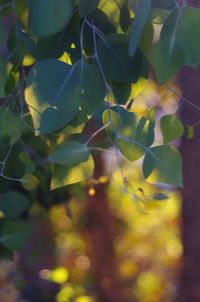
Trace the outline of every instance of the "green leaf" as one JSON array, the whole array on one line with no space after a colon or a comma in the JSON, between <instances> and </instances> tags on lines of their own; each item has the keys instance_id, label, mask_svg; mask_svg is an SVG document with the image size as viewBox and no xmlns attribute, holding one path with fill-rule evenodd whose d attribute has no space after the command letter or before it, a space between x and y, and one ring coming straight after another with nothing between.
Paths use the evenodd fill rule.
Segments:
<instances>
[{"instance_id":1,"label":"green leaf","mask_svg":"<svg viewBox=\"0 0 200 302\"><path fill-rule=\"evenodd\" d=\"M120 7L120 24L121 28L125 33L128 30L131 23L130 12L128 7L127 4L125 4Z\"/></svg>"},{"instance_id":2,"label":"green leaf","mask_svg":"<svg viewBox=\"0 0 200 302\"><path fill-rule=\"evenodd\" d=\"M6 218L13 219L19 217L30 205L30 201L25 195L20 193L20 192L12 190L1 195L0 205L0 209L6 216Z\"/></svg>"},{"instance_id":3,"label":"green leaf","mask_svg":"<svg viewBox=\"0 0 200 302\"><path fill-rule=\"evenodd\" d=\"M194 127L191 125L186 125L186 136L189 140L190 139L194 138Z\"/></svg>"},{"instance_id":4,"label":"green leaf","mask_svg":"<svg viewBox=\"0 0 200 302\"><path fill-rule=\"evenodd\" d=\"M185 60L185 55L183 50L175 40L175 42L172 46L172 50L171 47L171 39L167 38L159 41L153 46L150 53L152 62L156 75L157 80L159 84L163 84L167 81L179 71L184 64Z\"/></svg>"},{"instance_id":5,"label":"green leaf","mask_svg":"<svg viewBox=\"0 0 200 302\"><path fill-rule=\"evenodd\" d=\"M33 119L33 123L37 134L45 134L59 129L65 126L74 119L79 112L79 108L82 104L83 109L88 108L88 114L93 113L94 108L103 100L105 93L105 88L99 72L95 67L80 61L73 66L56 60L45 60L38 63L33 67L28 76L25 94L26 101Z\"/></svg>"},{"instance_id":6,"label":"green leaf","mask_svg":"<svg viewBox=\"0 0 200 302\"><path fill-rule=\"evenodd\" d=\"M100 1L101 0L79 0L79 15L82 17L84 17L94 11L97 7Z\"/></svg>"},{"instance_id":7,"label":"green leaf","mask_svg":"<svg viewBox=\"0 0 200 302\"><path fill-rule=\"evenodd\" d=\"M65 165L69 167L78 165L79 164L88 160L89 155L89 151L86 145L81 143L77 141L67 141L57 146L53 152L49 157L48 159L52 162L59 164Z\"/></svg>"},{"instance_id":8,"label":"green leaf","mask_svg":"<svg viewBox=\"0 0 200 302\"><path fill-rule=\"evenodd\" d=\"M154 195L153 194L153 199L158 201L162 201L168 199L170 198L166 195L162 193L158 193Z\"/></svg>"},{"instance_id":9,"label":"green leaf","mask_svg":"<svg viewBox=\"0 0 200 302\"><path fill-rule=\"evenodd\" d=\"M151 6L151 0L139 0L137 5L135 13L135 17L134 17L131 30L131 34L129 46L129 54L130 56L134 56L136 52L140 39L142 32L146 22L147 22L148 17Z\"/></svg>"},{"instance_id":10,"label":"green leaf","mask_svg":"<svg viewBox=\"0 0 200 302\"><path fill-rule=\"evenodd\" d=\"M4 61L3 61L0 56L0 97L4 97L6 96L5 91L4 89L7 77L7 72Z\"/></svg>"},{"instance_id":11,"label":"green leaf","mask_svg":"<svg viewBox=\"0 0 200 302\"><path fill-rule=\"evenodd\" d=\"M197 30L200 26L200 9L192 7L187 6L184 7L175 33L174 32L175 25L177 21L178 14L177 10L173 11L167 19L163 26L161 34L161 39L168 37L177 41L182 48L185 53L186 59L185 64L190 66L195 67L200 63L200 36L198 30Z\"/></svg>"},{"instance_id":12,"label":"green leaf","mask_svg":"<svg viewBox=\"0 0 200 302\"><path fill-rule=\"evenodd\" d=\"M147 22L145 25L141 34L139 45L140 49L146 54L148 54L151 48L153 40L154 34L154 28L152 23L151 22Z\"/></svg>"},{"instance_id":13,"label":"green leaf","mask_svg":"<svg viewBox=\"0 0 200 302\"><path fill-rule=\"evenodd\" d=\"M131 162L132 161L139 159L153 142L154 140L154 127L153 123L143 117L136 116L133 112L129 112L121 107L116 106L111 110L106 110L103 114L103 121L104 125L110 123L106 130L124 156L128 158Z\"/></svg>"},{"instance_id":14,"label":"green leaf","mask_svg":"<svg viewBox=\"0 0 200 302\"><path fill-rule=\"evenodd\" d=\"M22 248L25 243L30 235L31 231L30 223L26 222L16 222L8 220L7 220L1 229L0 239L0 243L1 243L7 248L12 251Z\"/></svg>"},{"instance_id":15,"label":"green leaf","mask_svg":"<svg viewBox=\"0 0 200 302\"><path fill-rule=\"evenodd\" d=\"M33 0L29 0L29 24L32 31L34 35L41 38L50 36L62 30L66 26L70 19L72 15L73 11L73 1L71 0Z\"/></svg>"},{"instance_id":16,"label":"green leaf","mask_svg":"<svg viewBox=\"0 0 200 302\"><path fill-rule=\"evenodd\" d=\"M15 143L19 138L21 133L21 122L19 118L11 111L6 107L0 107L0 145L7 145Z\"/></svg>"},{"instance_id":17,"label":"green leaf","mask_svg":"<svg viewBox=\"0 0 200 302\"><path fill-rule=\"evenodd\" d=\"M161 118L160 125L162 132L165 145L166 144L181 137L184 133L184 127L182 123L179 118L175 115L166 115Z\"/></svg>"},{"instance_id":18,"label":"green leaf","mask_svg":"<svg viewBox=\"0 0 200 302\"><path fill-rule=\"evenodd\" d=\"M94 170L94 161L91 155L90 155L87 161L79 164L79 165L70 168L67 166L57 165L53 165L52 177L51 182L51 190L58 189L58 188L73 184L84 181L92 177Z\"/></svg>"},{"instance_id":19,"label":"green leaf","mask_svg":"<svg viewBox=\"0 0 200 302\"><path fill-rule=\"evenodd\" d=\"M133 83L137 82L140 77L148 77L148 64L145 56L139 48L137 50L133 58L128 55L128 50L129 36L122 34L111 34L109 35L105 35L103 39L99 39L97 45L98 57L104 73L106 77L110 80L117 82L126 83ZM95 62L95 60L92 61Z\"/></svg>"},{"instance_id":20,"label":"green leaf","mask_svg":"<svg viewBox=\"0 0 200 302\"><path fill-rule=\"evenodd\" d=\"M129 99L129 98L131 91L131 84L123 83L111 82L112 94L113 92L114 97L117 101L118 104L126 104Z\"/></svg>"},{"instance_id":21,"label":"green leaf","mask_svg":"<svg viewBox=\"0 0 200 302\"><path fill-rule=\"evenodd\" d=\"M34 175L30 174L26 174L22 179L22 183L23 187L27 190L32 190L34 189L38 186L39 182L39 181Z\"/></svg>"},{"instance_id":22,"label":"green leaf","mask_svg":"<svg viewBox=\"0 0 200 302\"><path fill-rule=\"evenodd\" d=\"M80 83L81 95L81 106L82 112L83 112L87 115L92 115L97 108L97 107L101 105L103 100L106 93L105 85L103 81L102 77L98 69L92 65L90 64L86 64L84 63L81 67L81 62L79 66L80 72L81 73L82 73L82 78L80 79L81 85ZM82 68L82 72L81 71Z\"/></svg>"},{"instance_id":23,"label":"green leaf","mask_svg":"<svg viewBox=\"0 0 200 302\"><path fill-rule=\"evenodd\" d=\"M181 157L179 151L174 147L166 145L162 145L164 146L159 146L151 148L146 153L143 164L143 173L145 178L151 183L158 183L156 182L177 186L183 186L182 177L182 168Z\"/></svg>"}]
</instances>

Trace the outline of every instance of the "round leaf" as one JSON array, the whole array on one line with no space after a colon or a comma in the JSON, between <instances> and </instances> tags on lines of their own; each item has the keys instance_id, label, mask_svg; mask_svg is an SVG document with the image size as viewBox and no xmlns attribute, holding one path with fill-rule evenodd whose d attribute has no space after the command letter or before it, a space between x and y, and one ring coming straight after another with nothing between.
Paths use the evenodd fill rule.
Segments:
<instances>
[{"instance_id":1,"label":"round leaf","mask_svg":"<svg viewBox=\"0 0 200 302\"><path fill-rule=\"evenodd\" d=\"M182 123L178 117L174 115L166 115L161 118L160 125L162 132L165 145L166 144L181 137L184 133L184 127Z\"/></svg>"},{"instance_id":2,"label":"round leaf","mask_svg":"<svg viewBox=\"0 0 200 302\"><path fill-rule=\"evenodd\" d=\"M87 161L87 160L89 156L89 151L86 145L83 144L77 141L67 141L62 144L58 145L54 151L49 157L48 159L53 162L56 163L65 165L69 167L74 166L81 163Z\"/></svg>"},{"instance_id":3,"label":"round leaf","mask_svg":"<svg viewBox=\"0 0 200 302\"><path fill-rule=\"evenodd\" d=\"M145 156L143 164L143 173L145 178L151 183L155 183L157 182L177 186L182 186L182 168L181 157L179 151L174 147L165 145L161 146L155 147L149 149Z\"/></svg>"},{"instance_id":4,"label":"round leaf","mask_svg":"<svg viewBox=\"0 0 200 302\"><path fill-rule=\"evenodd\" d=\"M127 83L131 83L136 82L141 77L147 77L148 71L148 64L146 58L140 49L137 50L133 58L128 55L128 50L129 36L121 34L113 34L105 36L104 35L104 39L99 39L97 44L98 56L101 65L104 73L106 77L110 80L118 82Z\"/></svg>"},{"instance_id":5,"label":"round leaf","mask_svg":"<svg viewBox=\"0 0 200 302\"><path fill-rule=\"evenodd\" d=\"M12 218L10 219L16 218L22 214L29 206L30 204L30 200L23 194L17 191L12 190L10 191L5 193L1 195L0 200L0 209L6 216L6 218Z\"/></svg>"},{"instance_id":6,"label":"round leaf","mask_svg":"<svg viewBox=\"0 0 200 302\"><path fill-rule=\"evenodd\" d=\"M32 31L37 37L47 37L56 33L63 29L69 21L73 12L73 1L71 0L34 0L29 0L29 24Z\"/></svg>"}]
</instances>

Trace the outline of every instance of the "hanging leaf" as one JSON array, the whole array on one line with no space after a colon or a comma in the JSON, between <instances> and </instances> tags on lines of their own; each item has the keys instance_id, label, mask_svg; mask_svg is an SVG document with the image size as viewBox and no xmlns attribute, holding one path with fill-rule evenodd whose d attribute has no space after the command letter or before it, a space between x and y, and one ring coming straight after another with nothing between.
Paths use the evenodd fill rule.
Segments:
<instances>
[{"instance_id":1,"label":"hanging leaf","mask_svg":"<svg viewBox=\"0 0 200 302\"><path fill-rule=\"evenodd\" d=\"M185 60L185 56L184 52L177 42L175 42L172 46L172 50L171 47L171 39L167 38L159 41L153 46L150 53L152 62L156 75L157 80L159 84L163 84L167 81L179 71L184 64Z\"/></svg>"},{"instance_id":2,"label":"hanging leaf","mask_svg":"<svg viewBox=\"0 0 200 302\"><path fill-rule=\"evenodd\" d=\"M33 123L37 134L41 133L44 134L57 130L63 127L73 120L78 113L82 102L83 108L89 107L89 113L93 112L98 103L103 100L105 93L105 88L101 77L98 71L95 67L80 61L73 66L53 59L51 60L45 60L38 63L33 67L28 76L25 94L26 101L33 119Z\"/></svg>"},{"instance_id":3,"label":"hanging leaf","mask_svg":"<svg viewBox=\"0 0 200 302\"><path fill-rule=\"evenodd\" d=\"M154 139L154 125L148 120L143 117L136 116L133 112L129 112L121 107L117 106L110 110L106 110L103 114L103 121L104 125L110 123L110 125L105 129L114 141L119 149L125 157L132 161L139 159L144 153L147 148L153 143Z\"/></svg>"},{"instance_id":4,"label":"hanging leaf","mask_svg":"<svg viewBox=\"0 0 200 302\"><path fill-rule=\"evenodd\" d=\"M31 29L34 35L41 38L50 36L58 32L64 28L67 24L72 16L73 10L73 0L42 0L44 1L38 0L29 0L29 19L28 21Z\"/></svg>"},{"instance_id":5,"label":"hanging leaf","mask_svg":"<svg viewBox=\"0 0 200 302\"><path fill-rule=\"evenodd\" d=\"M1 229L0 236L0 243L4 245L7 248L12 251L22 248L25 243L30 235L31 231L31 228L30 223L26 222L16 222L8 220L6 220L6 221L2 227Z\"/></svg>"},{"instance_id":6,"label":"hanging leaf","mask_svg":"<svg viewBox=\"0 0 200 302\"><path fill-rule=\"evenodd\" d=\"M162 131L164 143L166 144L181 137L184 133L184 127L182 123L179 118L175 115L166 115L161 118L160 125Z\"/></svg>"},{"instance_id":7,"label":"hanging leaf","mask_svg":"<svg viewBox=\"0 0 200 302\"><path fill-rule=\"evenodd\" d=\"M94 170L94 161L91 155L90 155L87 161L73 167L64 166L55 164L53 167L51 183L51 190L58 189L58 188L73 184L84 181L92 177Z\"/></svg>"},{"instance_id":8,"label":"hanging leaf","mask_svg":"<svg viewBox=\"0 0 200 302\"><path fill-rule=\"evenodd\" d=\"M11 111L6 107L0 107L0 145L3 146L3 145L6 146L14 143L20 138L21 132L21 121L18 116L17 116Z\"/></svg>"},{"instance_id":9,"label":"hanging leaf","mask_svg":"<svg viewBox=\"0 0 200 302\"><path fill-rule=\"evenodd\" d=\"M179 151L174 147L166 145L162 146L154 147L149 149L145 156L143 164L143 173L145 178L151 183L155 183L157 182L177 186L183 186L182 179L182 168L181 157Z\"/></svg>"},{"instance_id":10,"label":"hanging leaf","mask_svg":"<svg viewBox=\"0 0 200 302\"><path fill-rule=\"evenodd\" d=\"M191 125L186 125L186 136L189 140L190 139L194 138L194 127Z\"/></svg>"},{"instance_id":11,"label":"hanging leaf","mask_svg":"<svg viewBox=\"0 0 200 302\"><path fill-rule=\"evenodd\" d=\"M5 63L1 57L0 58L0 97L4 97L6 96L5 91L4 89L7 77L7 72L6 68Z\"/></svg>"},{"instance_id":12,"label":"hanging leaf","mask_svg":"<svg viewBox=\"0 0 200 302\"><path fill-rule=\"evenodd\" d=\"M98 57L104 73L106 77L110 80L117 82L126 83L133 83L137 82L140 77L147 77L148 73L148 64L146 58L139 48L132 59L128 54L128 50L129 36L122 34L112 34L110 35L104 36L104 39L99 39L97 45ZM94 58L93 62L96 64L96 60Z\"/></svg>"},{"instance_id":13,"label":"hanging leaf","mask_svg":"<svg viewBox=\"0 0 200 302\"><path fill-rule=\"evenodd\" d=\"M18 217L26 210L27 210L30 205L30 201L25 195L20 193L20 192L12 190L9 191L5 193L0 196L0 210L5 214L6 218L13 219Z\"/></svg>"},{"instance_id":14,"label":"hanging leaf","mask_svg":"<svg viewBox=\"0 0 200 302\"><path fill-rule=\"evenodd\" d=\"M82 17L84 17L94 11L97 7L100 1L101 0L79 0L79 15Z\"/></svg>"},{"instance_id":15,"label":"hanging leaf","mask_svg":"<svg viewBox=\"0 0 200 302\"><path fill-rule=\"evenodd\" d=\"M120 7L120 24L121 28L125 33L128 30L131 23L130 12L128 7L127 4L125 4Z\"/></svg>"},{"instance_id":16,"label":"hanging leaf","mask_svg":"<svg viewBox=\"0 0 200 302\"><path fill-rule=\"evenodd\" d=\"M199 53L200 45L200 35L196 29L200 27L200 9L192 7L187 6L184 7L179 21L177 27L176 31L174 32L175 25L177 21L178 15L178 10L173 11L167 19L163 26L161 33L161 39L165 38L167 37L173 41L174 38L182 48L184 52L186 57L185 64L190 66L195 67L200 63L200 51Z\"/></svg>"},{"instance_id":17,"label":"hanging leaf","mask_svg":"<svg viewBox=\"0 0 200 302\"><path fill-rule=\"evenodd\" d=\"M57 146L51 155L50 155L48 159L52 162L59 164L61 164L69 167L74 166L83 162L87 161L89 156L89 151L86 145L81 143L77 141L67 141Z\"/></svg>"},{"instance_id":18,"label":"hanging leaf","mask_svg":"<svg viewBox=\"0 0 200 302\"><path fill-rule=\"evenodd\" d=\"M129 55L133 57L135 55L137 48L138 47L141 35L146 22L147 22L148 17L151 6L151 0L139 0L137 5L135 13L135 17L134 17L131 30L131 34L129 46Z\"/></svg>"},{"instance_id":19,"label":"hanging leaf","mask_svg":"<svg viewBox=\"0 0 200 302\"><path fill-rule=\"evenodd\" d=\"M22 183L23 187L27 190L32 190L34 189L38 186L39 182L39 181L34 175L30 174L26 174L22 179Z\"/></svg>"}]
</instances>

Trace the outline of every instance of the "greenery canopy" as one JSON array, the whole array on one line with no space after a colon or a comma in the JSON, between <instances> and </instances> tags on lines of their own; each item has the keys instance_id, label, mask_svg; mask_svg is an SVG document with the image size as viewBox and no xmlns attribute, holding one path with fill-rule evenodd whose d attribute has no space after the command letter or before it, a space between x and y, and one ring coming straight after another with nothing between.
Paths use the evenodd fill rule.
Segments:
<instances>
[{"instance_id":1,"label":"greenery canopy","mask_svg":"<svg viewBox=\"0 0 200 302\"><path fill-rule=\"evenodd\" d=\"M19 248L28 234L29 222L21 221L21 215L28 210L35 196L41 196L46 207L67 193L69 188L76 191L76 184L92 178L95 167L95 154L112 150L118 157L118 151L131 162L140 159L144 177L149 183L162 183L174 186L183 186L181 158L179 151L170 143L184 135L185 128L177 115L164 115L159 122L163 138L163 145L155 145L156 134L155 127L158 122L156 116L158 108L153 106L144 116L130 109L134 99L143 89L152 71L158 83L164 85L185 65L195 68L200 62L200 35L197 29L200 24L200 9L186 5L185 1L161 0L109 0L30 0L21 2L16 9L14 2L3 2L0 7L1 17L14 16L14 22L5 35L1 34L1 42L5 43L0 60L0 145L1 165L0 169L2 198L0 209L4 215L2 225L0 242L7 248L11 250ZM154 43L154 32L158 32L161 27L159 39ZM155 199L165 199L166 195L159 193ZM107 2L113 2L108 11ZM0 31L3 33L3 20ZM101 139L96 139L101 132Z\"/></svg>"}]
</instances>

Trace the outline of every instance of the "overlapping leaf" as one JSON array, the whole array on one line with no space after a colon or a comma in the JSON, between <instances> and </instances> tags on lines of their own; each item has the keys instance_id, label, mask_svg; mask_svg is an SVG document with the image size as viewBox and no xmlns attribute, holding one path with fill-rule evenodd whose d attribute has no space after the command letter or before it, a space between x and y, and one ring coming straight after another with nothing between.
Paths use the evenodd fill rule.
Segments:
<instances>
[{"instance_id":1,"label":"overlapping leaf","mask_svg":"<svg viewBox=\"0 0 200 302\"><path fill-rule=\"evenodd\" d=\"M103 121L105 125L110 124L106 129L108 133L114 141L119 149L125 157L132 161L139 159L145 152L148 147L151 146L154 140L154 126L152 122L143 117L137 117L133 112L129 112L121 107L118 106L111 110L106 110L103 115Z\"/></svg>"}]
</instances>

